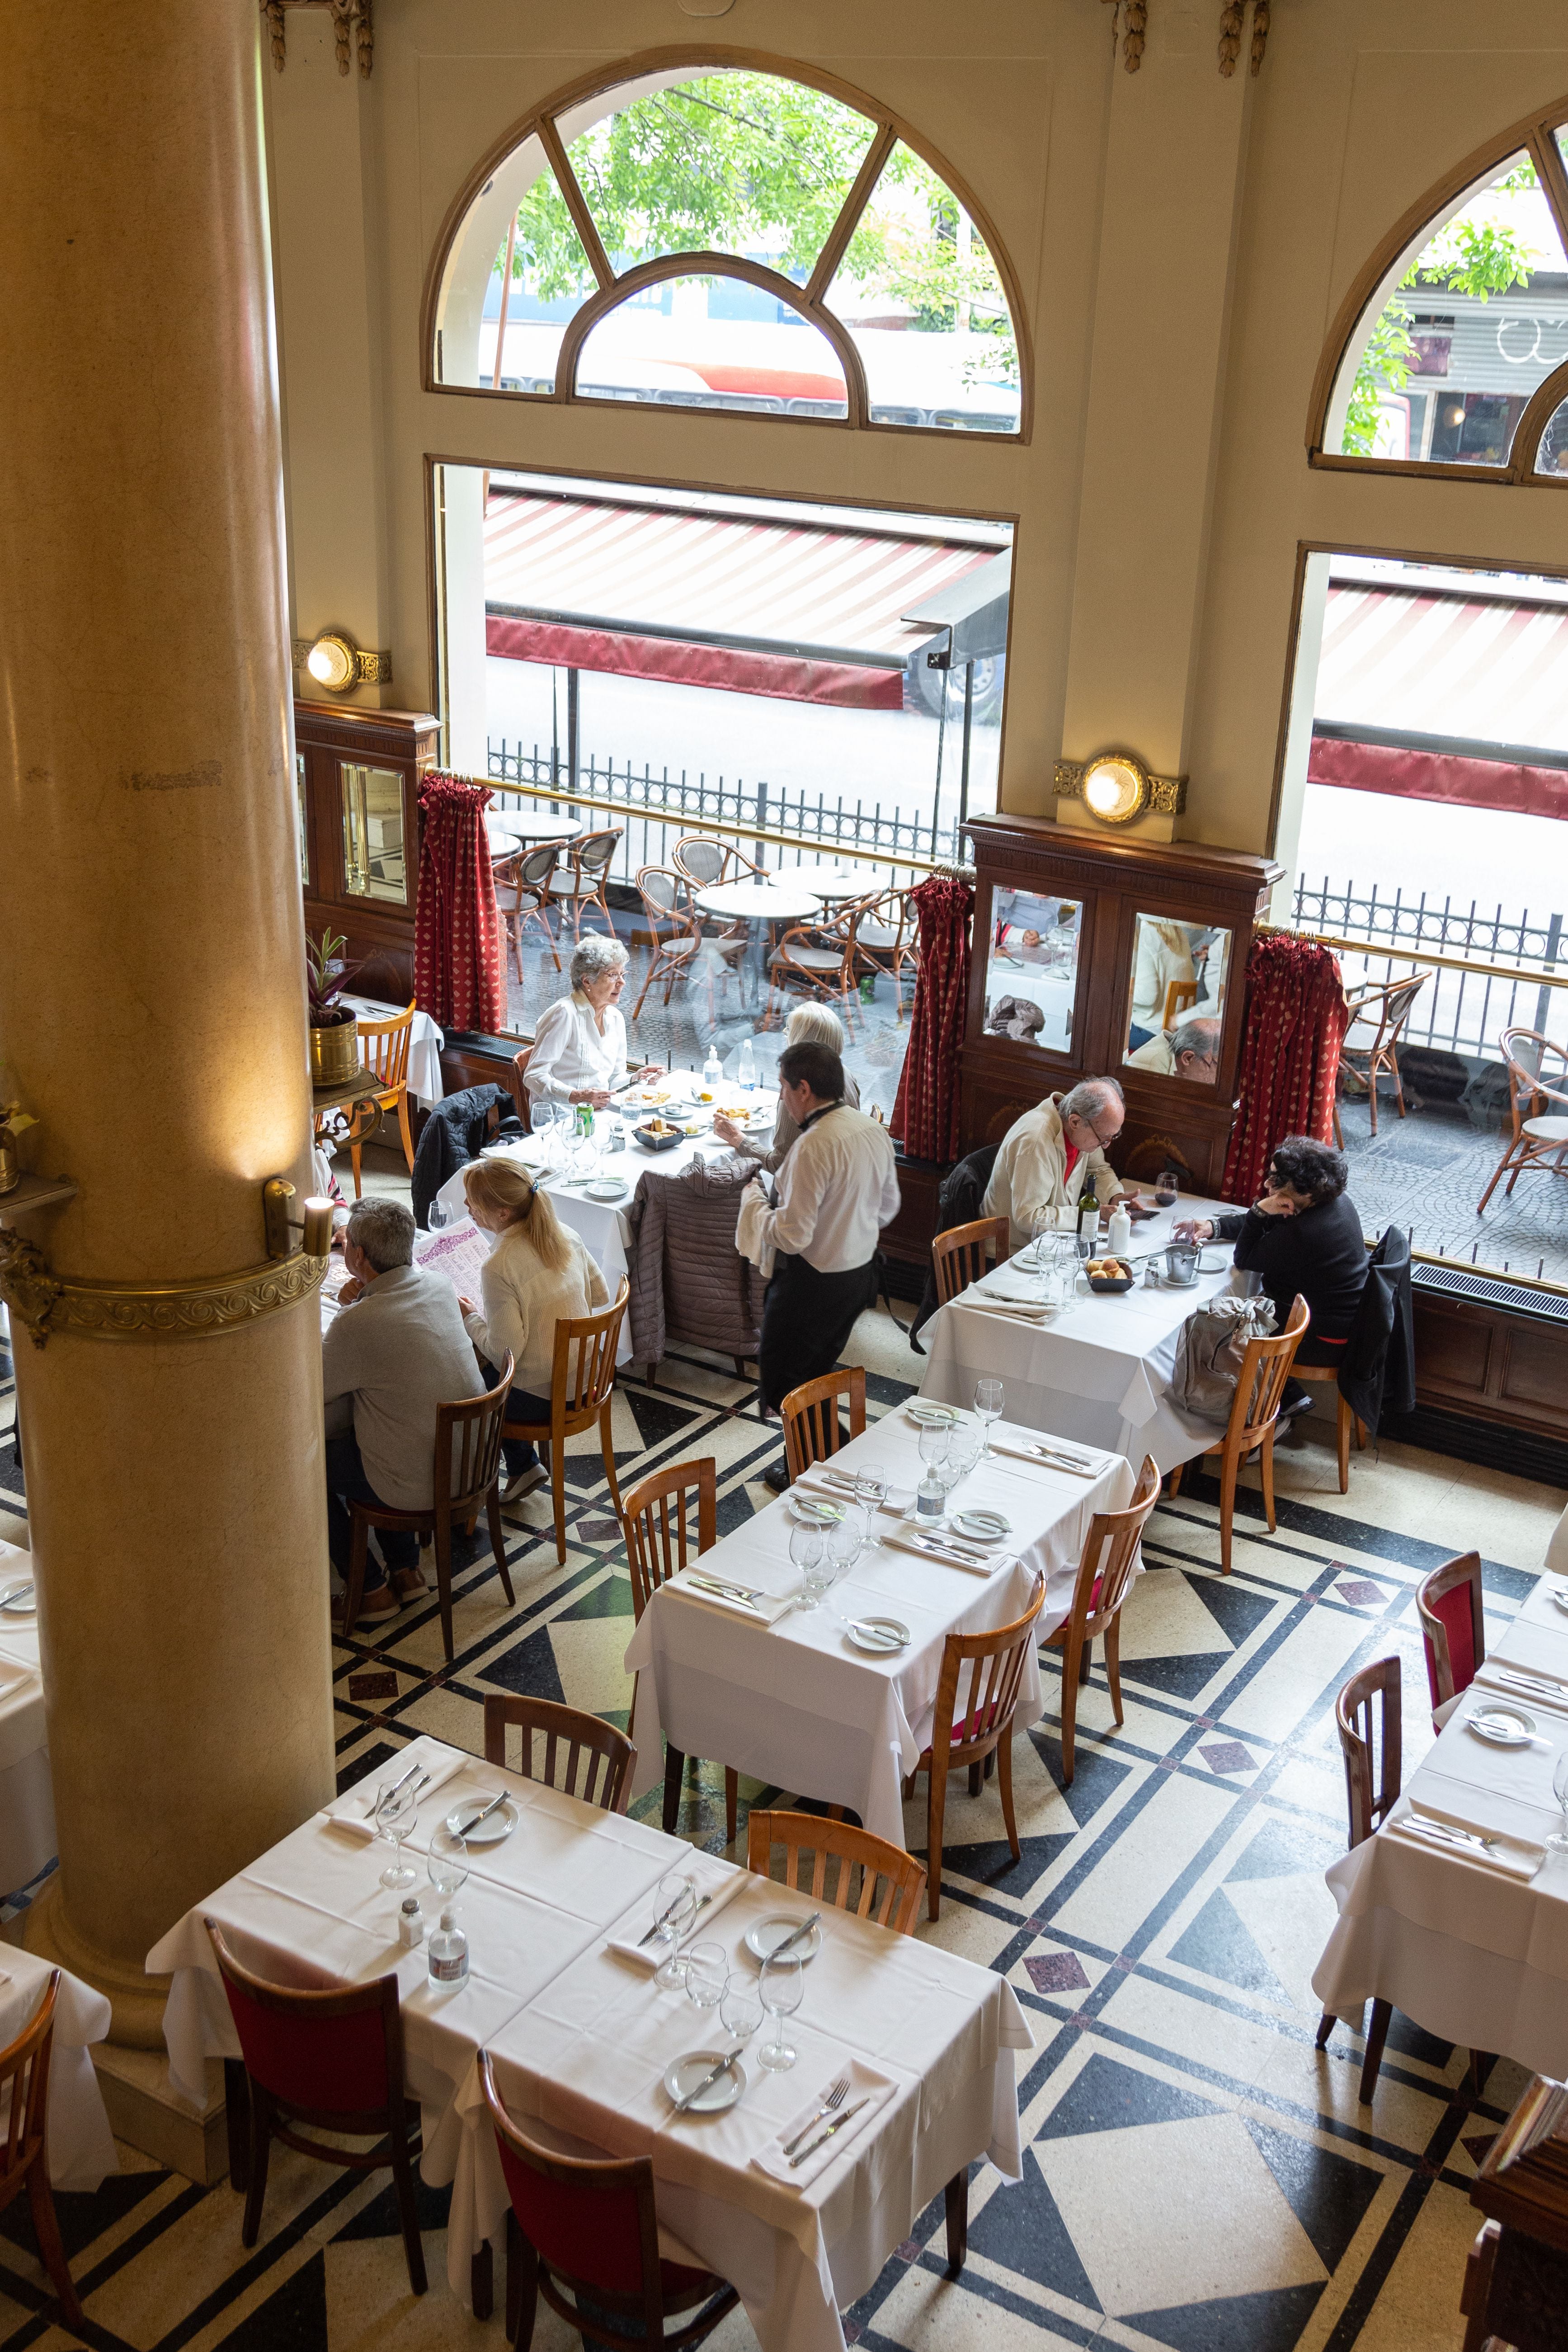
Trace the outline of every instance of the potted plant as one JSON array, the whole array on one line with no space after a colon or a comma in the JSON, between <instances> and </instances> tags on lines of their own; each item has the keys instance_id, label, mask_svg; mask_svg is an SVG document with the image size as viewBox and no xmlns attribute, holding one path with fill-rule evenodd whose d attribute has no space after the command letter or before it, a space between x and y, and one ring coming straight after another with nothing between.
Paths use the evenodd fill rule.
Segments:
<instances>
[{"instance_id":1,"label":"potted plant","mask_svg":"<svg viewBox=\"0 0 1568 2352\"><path fill-rule=\"evenodd\" d=\"M354 1078L359 1067L356 1014L341 1002L342 990L359 967L343 963L340 953L346 945L346 936L334 937L328 927L318 941L307 936L307 967L310 1009L310 1071L313 1085L319 1087L345 1085Z\"/></svg>"}]
</instances>

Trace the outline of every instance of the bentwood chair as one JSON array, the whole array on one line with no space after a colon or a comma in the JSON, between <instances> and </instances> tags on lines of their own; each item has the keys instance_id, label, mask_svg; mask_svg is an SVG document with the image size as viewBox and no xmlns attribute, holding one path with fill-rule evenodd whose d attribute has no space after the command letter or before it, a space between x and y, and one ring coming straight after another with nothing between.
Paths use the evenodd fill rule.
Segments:
<instances>
[{"instance_id":1,"label":"bentwood chair","mask_svg":"<svg viewBox=\"0 0 1568 2352\"><path fill-rule=\"evenodd\" d=\"M637 1751L629 1738L601 1718L545 1699L506 1694L490 1694L484 1700L484 1736L486 1761L508 1770L507 1732L510 1726L521 1732L519 1774L609 1812L626 1812ZM535 1769L535 1737L543 1743L540 1770Z\"/></svg>"},{"instance_id":2,"label":"bentwood chair","mask_svg":"<svg viewBox=\"0 0 1568 2352\"><path fill-rule=\"evenodd\" d=\"M737 2291L718 2274L660 2258L652 2160L647 2157L592 2158L555 2153L531 2139L507 2112L498 2090L489 2052L479 2052L479 2078L493 2127L509 2198L506 2339L519 2352L531 2352L540 2296L572 2328L611 2352L692 2352L738 2305ZM666 2320L685 2320L667 2335Z\"/></svg>"},{"instance_id":3,"label":"bentwood chair","mask_svg":"<svg viewBox=\"0 0 1568 2352\"><path fill-rule=\"evenodd\" d=\"M1351 1021L1341 1051L1341 1066L1365 1078L1368 1088L1371 1133L1377 1134L1377 1078L1384 1071L1393 1077L1399 1118L1406 1116L1397 1055L1398 1042L1410 1018L1415 999L1426 983L1427 973L1419 972L1388 982L1369 982L1344 992ZM1342 1146L1343 1138L1336 1099L1334 1113L1335 1141Z\"/></svg>"},{"instance_id":4,"label":"bentwood chair","mask_svg":"<svg viewBox=\"0 0 1568 2352\"><path fill-rule=\"evenodd\" d=\"M1471 1551L1450 1559L1422 1580L1416 1593L1417 1612L1422 1632L1435 1729L1437 1711L1468 1687L1486 1657L1481 1560L1478 1552Z\"/></svg>"},{"instance_id":5,"label":"bentwood chair","mask_svg":"<svg viewBox=\"0 0 1568 2352\"><path fill-rule=\"evenodd\" d=\"M1001 1264L1010 1253L1010 1229L1007 1218L983 1218L940 1232L932 1240L931 1250L938 1304L946 1304L983 1276L992 1262Z\"/></svg>"},{"instance_id":6,"label":"bentwood chair","mask_svg":"<svg viewBox=\"0 0 1568 2352\"><path fill-rule=\"evenodd\" d=\"M866 1376L863 1367L842 1368L795 1387L782 1401L781 1412L785 1443L786 1463L792 1483L814 1464L836 1453L843 1440L837 1408L839 1399L847 1398L850 1438L862 1434L866 1426Z\"/></svg>"},{"instance_id":7,"label":"bentwood chair","mask_svg":"<svg viewBox=\"0 0 1568 2352\"><path fill-rule=\"evenodd\" d=\"M651 940L652 952L643 986L631 1013L634 1021L640 1015L646 998L656 982L663 982L665 1006L668 1006L676 982L683 975L700 945L700 931L685 903L686 885L679 871L651 865L639 869L637 880Z\"/></svg>"},{"instance_id":8,"label":"bentwood chair","mask_svg":"<svg viewBox=\"0 0 1568 2352\"><path fill-rule=\"evenodd\" d=\"M933 1921L940 1916L942 1853L949 1773L967 1768L972 1795L980 1793L981 1776L994 1758L1005 1832L1013 1861L1021 1859L1012 1787L1012 1731L1027 1653L1045 1601L1046 1578L1037 1573L1025 1613L1010 1623L985 1633L946 1636L930 1739L904 1786L906 1799L921 1773L928 1775L928 1917Z\"/></svg>"},{"instance_id":9,"label":"bentwood chair","mask_svg":"<svg viewBox=\"0 0 1568 2352\"><path fill-rule=\"evenodd\" d=\"M521 950L522 935L529 922L539 924L557 972L563 969L548 914L552 880L560 856L567 845L563 837L513 855L494 869L498 905L505 938L520 983L524 978Z\"/></svg>"},{"instance_id":10,"label":"bentwood chair","mask_svg":"<svg viewBox=\"0 0 1568 2352\"><path fill-rule=\"evenodd\" d=\"M849 901L814 921L787 928L771 956L773 980L782 985L800 984L814 997L840 1005L848 1025L852 1026L856 1003L857 929L869 900Z\"/></svg>"},{"instance_id":11,"label":"bentwood chair","mask_svg":"<svg viewBox=\"0 0 1568 2352\"><path fill-rule=\"evenodd\" d=\"M623 826L587 835L567 845L565 871L557 866L547 888L550 904L572 908L574 938L579 938L583 916L590 906L596 907L603 915L611 936L615 936L614 921L605 893L607 876L625 830Z\"/></svg>"},{"instance_id":12,"label":"bentwood chair","mask_svg":"<svg viewBox=\"0 0 1568 2352\"><path fill-rule=\"evenodd\" d=\"M621 1516L632 1589L634 1622L639 1622L655 1591L716 1544L716 1460L704 1458L669 1465L640 1482L626 1497ZM671 1835L676 1830L687 1758L667 1739L662 1827ZM724 1767L727 1843L734 1844L738 1817L738 1771ZM635 1724L637 1685L635 1677L632 1718Z\"/></svg>"},{"instance_id":13,"label":"bentwood chair","mask_svg":"<svg viewBox=\"0 0 1568 2352\"><path fill-rule=\"evenodd\" d=\"M901 1022L903 1013L902 979L905 969L919 973L918 918L912 896L908 890L894 889L867 902L856 930L857 961L868 971L887 971L894 981L896 1021Z\"/></svg>"},{"instance_id":14,"label":"bentwood chair","mask_svg":"<svg viewBox=\"0 0 1568 2352\"><path fill-rule=\"evenodd\" d=\"M424 2294L427 2283L411 2159L420 2152L420 2106L405 2094L398 1979L395 1973L343 1989L304 1990L285 1988L257 1976L237 1960L216 1921L205 1920L242 2052L249 2106L247 2181L241 2234L245 2247L256 2246L266 2190L271 2142L346 2170L392 2170L410 2284L415 2294ZM299 2124L353 2138L372 2137L375 2144L363 2154L321 2143L295 2131Z\"/></svg>"},{"instance_id":15,"label":"bentwood chair","mask_svg":"<svg viewBox=\"0 0 1568 2352\"><path fill-rule=\"evenodd\" d=\"M582 1318L560 1318L555 1324L549 1422L535 1423L504 1423L500 1437L549 1446L557 1556L561 1566L566 1561L564 1474L566 1439L597 1424L602 1454L613 1507L618 1518L623 1513L612 1439L612 1408L617 1349L630 1286L623 1276L616 1297L607 1307Z\"/></svg>"},{"instance_id":16,"label":"bentwood chair","mask_svg":"<svg viewBox=\"0 0 1568 2352\"><path fill-rule=\"evenodd\" d=\"M1350 1848L1353 1850L1384 1823L1400 1795L1402 1760L1401 1662L1392 1655L1373 1662L1347 1678L1336 1699L1335 1719L1345 1766ZM1390 2001L1374 1998L1365 2040L1359 2095L1362 2104L1371 2104L1393 2011ZM1336 2019L1325 2009L1317 2030L1316 2045L1321 2052L1328 2044ZM1471 2052L1471 2073L1478 2089L1491 2061L1486 2053Z\"/></svg>"},{"instance_id":17,"label":"bentwood chair","mask_svg":"<svg viewBox=\"0 0 1568 2352\"><path fill-rule=\"evenodd\" d=\"M1120 1615L1139 1561L1142 1535L1161 1494L1162 1476L1152 1456L1146 1455L1130 1505L1121 1512L1097 1512L1090 1520L1078 1567L1072 1601L1066 1619L1041 1646L1062 1651L1061 1743L1064 1785L1071 1785L1075 1772L1076 1710L1089 1645L1103 1634L1106 1674L1117 1728L1124 1723L1119 1658Z\"/></svg>"},{"instance_id":18,"label":"bentwood chair","mask_svg":"<svg viewBox=\"0 0 1568 2352\"><path fill-rule=\"evenodd\" d=\"M927 1874L919 1861L890 1843L847 1822L799 1812L754 1810L749 1814L747 1867L752 1873L773 1879L775 1858L783 1852L782 1885L793 1890L803 1886L814 1904L847 1912L897 1933L913 1936ZM807 1885L801 1875L802 1853L814 1856ZM837 1864L832 1886L827 1884L829 1860Z\"/></svg>"},{"instance_id":19,"label":"bentwood chair","mask_svg":"<svg viewBox=\"0 0 1568 2352\"><path fill-rule=\"evenodd\" d=\"M710 836L682 836L671 852L672 866L690 883L700 887L711 887L729 880L752 876L763 870L736 845Z\"/></svg>"},{"instance_id":20,"label":"bentwood chair","mask_svg":"<svg viewBox=\"0 0 1568 2352\"><path fill-rule=\"evenodd\" d=\"M37 2247L68 2326L79 2334L85 2322L70 2273L58 2225L48 2173L47 2139L47 2098L55 2017L61 1975L57 1968L51 1970L38 2008L18 2035L0 2052L0 2102L8 2095L8 2113L0 2118L0 2213L26 2189Z\"/></svg>"},{"instance_id":21,"label":"bentwood chair","mask_svg":"<svg viewBox=\"0 0 1568 2352\"><path fill-rule=\"evenodd\" d=\"M358 1034L362 1064L376 1080L376 1091L354 1107L349 1128L349 1140L356 1200L362 1193L362 1147L365 1138L374 1133L384 1113L395 1111L408 1170L412 1172L415 1155L409 1114L407 1076L413 1019L417 1006L412 1001L404 1013L384 1021L359 1019Z\"/></svg>"},{"instance_id":22,"label":"bentwood chair","mask_svg":"<svg viewBox=\"0 0 1568 2352\"><path fill-rule=\"evenodd\" d=\"M1299 1346L1310 1320L1305 1300L1297 1295L1283 1333L1247 1341L1225 1437L1205 1450L1203 1459L1219 1455L1221 1570L1226 1576L1231 1572L1234 1507L1237 1472L1243 1461L1258 1449L1260 1479L1268 1533L1273 1535L1277 1526L1273 1477L1273 1447L1282 1394ZM1184 1465L1179 1465L1171 1474L1170 1495L1179 1493Z\"/></svg>"},{"instance_id":23,"label":"bentwood chair","mask_svg":"<svg viewBox=\"0 0 1568 2352\"><path fill-rule=\"evenodd\" d=\"M1500 1180L1507 1173L1506 1197L1510 1196L1520 1172L1542 1166L1550 1171L1568 1176L1568 1048L1531 1029L1511 1026L1502 1032L1499 1043L1508 1069L1511 1136L1478 1205L1478 1215L1483 1213Z\"/></svg>"},{"instance_id":24,"label":"bentwood chair","mask_svg":"<svg viewBox=\"0 0 1568 2352\"><path fill-rule=\"evenodd\" d=\"M451 1547L452 1524L460 1520L471 1530L481 1510L485 1513L493 1555L509 1607L516 1604L509 1571L500 1507L499 1483L503 1420L514 1362L509 1352L495 1388L474 1398L437 1405L431 1506L424 1509L401 1510L357 1500L351 1504L353 1532L342 1630L345 1640L353 1633L362 1601L370 1528L374 1528L428 1534L433 1538L445 1654L449 1664L454 1659Z\"/></svg>"}]
</instances>

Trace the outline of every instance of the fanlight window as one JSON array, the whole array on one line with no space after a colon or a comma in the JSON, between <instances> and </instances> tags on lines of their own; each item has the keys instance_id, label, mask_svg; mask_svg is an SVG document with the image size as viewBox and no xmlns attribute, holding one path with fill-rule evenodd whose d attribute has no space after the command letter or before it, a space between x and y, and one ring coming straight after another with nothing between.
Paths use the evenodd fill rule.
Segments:
<instances>
[{"instance_id":1,"label":"fanlight window","mask_svg":"<svg viewBox=\"0 0 1568 2352\"><path fill-rule=\"evenodd\" d=\"M459 222L445 258L435 310L434 379L441 385L567 401L632 401L844 422L1016 435L1022 430L1025 363L1006 264L993 237L937 170L874 110L781 75L720 67L651 75L545 112L499 163Z\"/></svg>"},{"instance_id":2,"label":"fanlight window","mask_svg":"<svg viewBox=\"0 0 1568 2352\"><path fill-rule=\"evenodd\" d=\"M1440 206L1402 252L1383 260L1345 341L1314 451L1331 460L1460 471L1472 478L1517 480L1568 477L1568 129L1542 125Z\"/></svg>"}]
</instances>

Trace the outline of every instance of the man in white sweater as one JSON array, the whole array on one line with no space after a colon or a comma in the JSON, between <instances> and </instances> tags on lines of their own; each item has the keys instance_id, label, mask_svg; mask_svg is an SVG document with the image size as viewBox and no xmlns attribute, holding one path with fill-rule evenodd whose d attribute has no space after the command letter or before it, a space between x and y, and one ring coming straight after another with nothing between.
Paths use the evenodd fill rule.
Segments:
<instances>
[{"instance_id":1,"label":"man in white sweater","mask_svg":"<svg viewBox=\"0 0 1568 2352\"><path fill-rule=\"evenodd\" d=\"M1010 1128L999 1150L982 1205L984 1216L1009 1218L1011 1249L1016 1253L1033 1238L1033 1219L1043 1209L1075 1205L1087 1187L1107 1210L1121 1197L1134 1204L1137 1195L1124 1192L1120 1180L1105 1160L1105 1150L1120 1135L1124 1115L1121 1090L1112 1078L1085 1079L1065 1095L1049 1095Z\"/></svg>"},{"instance_id":2,"label":"man in white sweater","mask_svg":"<svg viewBox=\"0 0 1568 2352\"><path fill-rule=\"evenodd\" d=\"M763 1403L775 1412L790 1390L835 1368L859 1313L877 1297L876 1255L879 1231L899 1213L900 1196L892 1144L885 1127L844 1102L845 1075L839 1055L821 1044L803 1043L786 1047L778 1063L781 1107L798 1126L799 1137L781 1164L774 1203L760 1219L760 1240L772 1243L778 1255L765 1297L759 1345L760 1384ZM767 1485L781 1492L789 1481L782 1461L764 1473Z\"/></svg>"}]
</instances>

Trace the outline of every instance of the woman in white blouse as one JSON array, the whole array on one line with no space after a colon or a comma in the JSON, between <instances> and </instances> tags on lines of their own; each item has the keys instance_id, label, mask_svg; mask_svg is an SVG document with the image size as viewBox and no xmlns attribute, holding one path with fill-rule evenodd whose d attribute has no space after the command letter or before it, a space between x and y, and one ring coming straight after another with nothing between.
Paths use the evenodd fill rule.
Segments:
<instances>
[{"instance_id":1,"label":"woman in white blouse","mask_svg":"<svg viewBox=\"0 0 1568 2352\"><path fill-rule=\"evenodd\" d=\"M531 1100L546 1099L605 1108L614 1090L625 1083L627 1045L626 1022L618 1005L629 961L627 950L614 939L595 933L578 943L569 967L570 993L548 1006L539 1021L523 1079Z\"/></svg>"},{"instance_id":2,"label":"woman in white blouse","mask_svg":"<svg viewBox=\"0 0 1568 2352\"><path fill-rule=\"evenodd\" d=\"M515 1360L506 1417L533 1423L549 1421L556 1322L587 1315L609 1301L605 1278L578 1236L562 1226L546 1194L537 1190L526 1170L507 1160L490 1159L471 1163L462 1171L468 1209L477 1225L500 1236L481 1271L482 1309L467 1297L459 1299L466 1328L490 1378L509 1350ZM543 1481L532 1444L510 1439L503 1446L510 1477L504 1499L512 1501Z\"/></svg>"}]
</instances>

